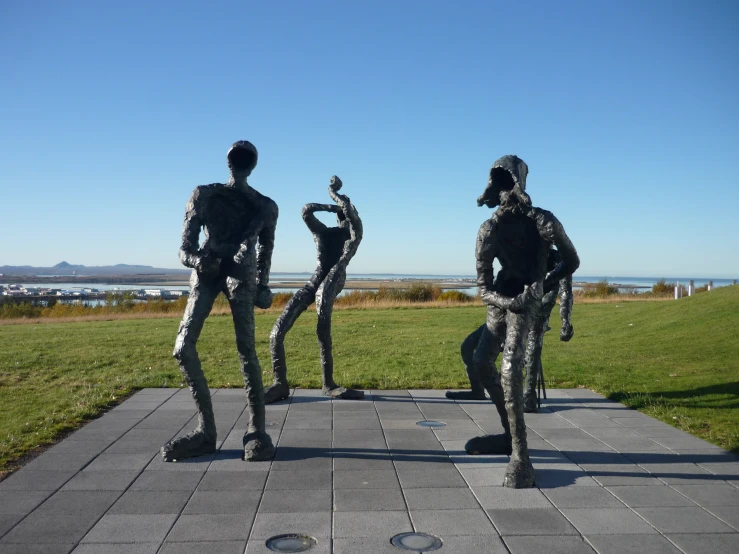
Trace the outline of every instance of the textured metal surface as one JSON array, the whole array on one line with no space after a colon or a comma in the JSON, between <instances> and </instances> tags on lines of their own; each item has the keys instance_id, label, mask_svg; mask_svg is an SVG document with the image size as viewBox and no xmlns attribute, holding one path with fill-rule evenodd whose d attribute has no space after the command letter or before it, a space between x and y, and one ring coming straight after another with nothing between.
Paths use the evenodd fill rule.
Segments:
<instances>
[{"instance_id":1,"label":"textured metal surface","mask_svg":"<svg viewBox=\"0 0 739 554\"><path fill-rule=\"evenodd\" d=\"M518 156L507 155L497 160L491 169L487 188L477 201L479 206L498 207L490 219L483 223L478 233L476 250L477 282L483 302L488 306L487 327L492 337L488 351L492 357L498 345L503 344L500 381L491 362L478 368L482 380L499 412L504 429L504 437L478 437L467 444L467 452L476 453L505 448L509 436L511 457L504 479L504 485L513 488L529 488L535 485L535 474L528 453L524 415L523 373L529 333L542 313L544 295L558 286L560 280L573 273L579 266L579 258L563 227L552 213L534 206L525 190L528 167ZM552 246L557 249L560 260L553 269L549 269L549 253ZM496 258L502 267L496 276L493 269L493 262Z\"/></svg>"},{"instance_id":2,"label":"textured metal surface","mask_svg":"<svg viewBox=\"0 0 739 554\"><path fill-rule=\"evenodd\" d=\"M287 333L301 314L315 301L318 314L317 333L321 356L323 387L324 394L334 398L363 398L364 393L338 386L333 377L331 322L334 301L345 285L347 266L355 254L362 239L363 227L357 211L348 196L339 193L343 182L335 175L329 187L329 195L335 201L336 205L311 203L304 206L302 214L305 223L313 235L317 250L318 263L315 272L307 284L295 293L274 325L270 337L270 345L274 382L265 392L265 403L271 403L289 397L289 387L284 340ZM313 215L319 211L336 213L338 226L327 227Z\"/></svg>"},{"instance_id":3,"label":"textured metal surface","mask_svg":"<svg viewBox=\"0 0 739 554\"><path fill-rule=\"evenodd\" d=\"M251 422L244 438L244 455L247 460L269 459L274 453L272 441L265 431L265 416L261 370L255 349L253 306L265 308L271 306L272 296L268 286L278 209L275 202L250 187L246 181L257 162L257 151L251 143L241 140L232 146L227 156L231 176L228 182L199 186L193 192L187 204L180 255L183 265L192 268L191 291L177 337L174 352L184 379L190 388L198 410L198 425L195 431L167 443L161 450L166 462L193 457L215 451L217 435L209 388L197 353L196 344L208 315L218 294L222 291L229 300L234 322L237 348L244 380ZM201 247L198 240L202 229L206 237Z\"/></svg>"}]
</instances>

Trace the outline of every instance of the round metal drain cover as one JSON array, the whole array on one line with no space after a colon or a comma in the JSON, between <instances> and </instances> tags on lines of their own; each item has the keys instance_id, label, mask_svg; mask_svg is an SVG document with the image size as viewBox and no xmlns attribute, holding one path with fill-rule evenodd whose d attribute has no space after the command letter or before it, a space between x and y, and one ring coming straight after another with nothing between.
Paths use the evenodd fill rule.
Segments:
<instances>
[{"instance_id":1,"label":"round metal drain cover","mask_svg":"<svg viewBox=\"0 0 739 554\"><path fill-rule=\"evenodd\" d=\"M398 548L409 551L422 552L434 551L442 547L442 541L437 537L423 533L403 533L395 536L391 539L391 543Z\"/></svg>"},{"instance_id":2,"label":"round metal drain cover","mask_svg":"<svg viewBox=\"0 0 739 554\"><path fill-rule=\"evenodd\" d=\"M317 543L316 539L310 536L295 534L286 534L273 537L266 541L266 545L269 550L282 553L291 553L304 552L313 548Z\"/></svg>"},{"instance_id":3,"label":"round metal drain cover","mask_svg":"<svg viewBox=\"0 0 739 554\"><path fill-rule=\"evenodd\" d=\"M438 421L428 420L422 420L424 421L419 421L415 424L422 427L435 428L445 427L446 423Z\"/></svg>"}]
</instances>

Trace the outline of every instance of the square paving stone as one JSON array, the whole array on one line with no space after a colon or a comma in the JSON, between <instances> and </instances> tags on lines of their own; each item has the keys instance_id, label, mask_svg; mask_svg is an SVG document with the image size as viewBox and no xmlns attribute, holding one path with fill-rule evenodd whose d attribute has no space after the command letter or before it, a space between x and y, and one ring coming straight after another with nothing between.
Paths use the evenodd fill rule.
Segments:
<instances>
[{"instance_id":1,"label":"square paving stone","mask_svg":"<svg viewBox=\"0 0 739 554\"><path fill-rule=\"evenodd\" d=\"M177 514L105 514L83 539L82 543L94 543L98 542L109 543L161 542L177 518Z\"/></svg>"},{"instance_id":2,"label":"square paving stone","mask_svg":"<svg viewBox=\"0 0 739 554\"><path fill-rule=\"evenodd\" d=\"M487 511L497 528L503 536L510 535L576 535L577 531L558 510L551 508L533 508L529 509L488 509Z\"/></svg>"},{"instance_id":3,"label":"square paving stone","mask_svg":"<svg viewBox=\"0 0 739 554\"><path fill-rule=\"evenodd\" d=\"M219 541L197 542L165 542L159 554L201 554L205 553L210 554L243 554L245 549L246 541Z\"/></svg>"},{"instance_id":4,"label":"square paving stone","mask_svg":"<svg viewBox=\"0 0 739 554\"><path fill-rule=\"evenodd\" d=\"M334 538L387 537L387 540L399 533L414 531L407 511L361 511L359 512L334 512Z\"/></svg>"},{"instance_id":5,"label":"square paving stone","mask_svg":"<svg viewBox=\"0 0 739 554\"><path fill-rule=\"evenodd\" d=\"M334 510L338 512L341 511L375 511L379 510L386 511L398 511L406 509L404 497L399 488L395 489L346 489L334 491Z\"/></svg>"},{"instance_id":6,"label":"square paving stone","mask_svg":"<svg viewBox=\"0 0 739 554\"><path fill-rule=\"evenodd\" d=\"M739 543L739 534L672 534L667 537L673 541L687 554L735 554Z\"/></svg>"},{"instance_id":7,"label":"square paving stone","mask_svg":"<svg viewBox=\"0 0 739 554\"><path fill-rule=\"evenodd\" d=\"M388 469L389 470L341 470L333 472L333 488L337 490L366 488L371 489L388 489L401 488L395 470Z\"/></svg>"},{"instance_id":8,"label":"square paving stone","mask_svg":"<svg viewBox=\"0 0 739 554\"><path fill-rule=\"evenodd\" d=\"M416 528L430 534L441 537L459 535L498 535L483 509L463 509L461 510L410 510L411 517Z\"/></svg>"},{"instance_id":9,"label":"square paving stone","mask_svg":"<svg viewBox=\"0 0 739 554\"><path fill-rule=\"evenodd\" d=\"M312 536L318 543L310 549L310 554L331 554L331 539L328 537L320 537ZM274 551L267 548L265 540L250 540L247 545L246 554L273 554Z\"/></svg>"},{"instance_id":10,"label":"square paving stone","mask_svg":"<svg viewBox=\"0 0 739 554\"><path fill-rule=\"evenodd\" d=\"M161 455L157 454L151 460L145 467L146 471L192 471L203 472L207 470L216 454L208 454L203 456L170 462L165 462Z\"/></svg>"},{"instance_id":11,"label":"square paving stone","mask_svg":"<svg viewBox=\"0 0 739 554\"><path fill-rule=\"evenodd\" d=\"M447 536L441 537L443 544L442 548L439 552L446 554L466 554L475 553L498 554L509 554L500 537L489 535L479 535L477 536ZM399 553L398 548L394 552ZM360 549L356 552L363 552Z\"/></svg>"},{"instance_id":12,"label":"square paving stone","mask_svg":"<svg viewBox=\"0 0 739 554\"><path fill-rule=\"evenodd\" d=\"M66 453L54 454L47 452L38 457L26 465L24 469L28 471L79 471L90 463L96 455L92 453Z\"/></svg>"},{"instance_id":13,"label":"square paving stone","mask_svg":"<svg viewBox=\"0 0 739 554\"><path fill-rule=\"evenodd\" d=\"M552 508L552 504L542 492L536 488L528 489L513 489L505 487L497 486L495 487L473 487L473 491L483 508L489 509L518 508Z\"/></svg>"},{"instance_id":14,"label":"square paving stone","mask_svg":"<svg viewBox=\"0 0 739 554\"><path fill-rule=\"evenodd\" d=\"M368 419L361 419L353 418L341 419L334 421L333 429L340 430L378 430L382 428L378 417Z\"/></svg>"},{"instance_id":15,"label":"square paving stone","mask_svg":"<svg viewBox=\"0 0 739 554\"><path fill-rule=\"evenodd\" d=\"M470 489L461 488L429 488L409 489L405 490L405 498L409 509L414 510L434 510L467 509L478 509L480 505Z\"/></svg>"},{"instance_id":16,"label":"square paving stone","mask_svg":"<svg viewBox=\"0 0 739 554\"><path fill-rule=\"evenodd\" d=\"M196 490L210 490L214 491L223 490L256 490L260 491L263 489L269 474L267 471L249 471L245 472L237 471L215 471L211 469L203 476Z\"/></svg>"},{"instance_id":17,"label":"square paving stone","mask_svg":"<svg viewBox=\"0 0 739 554\"><path fill-rule=\"evenodd\" d=\"M663 483L653 476L635 464L590 464L582 463L580 464L593 479L604 486L635 485L662 485Z\"/></svg>"},{"instance_id":18,"label":"square paving stone","mask_svg":"<svg viewBox=\"0 0 739 554\"><path fill-rule=\"evenodd\" d=\"M399 554L403 552L391 544L389 538L381 537L364 537L362 538L344 538L334 539L333 544L333 554L362 554L366 553L379 554Z\"/></svg>"},{"instance_id":19,"label":"square paving stone","mask_svg":"<svg viewBox=\"0 0 739 554\"><path fill-rule=\"evenodd\" d=\"M535 471L536 486L540 488L554 488L574 486L597 486L597 482L578 466L574 464L563 464L555 463L539 464L534 461Z\"/></svg>"},{"instance_id":20,"label":"square paving stone","mask_svg":"<svg viewBox=\"0 0 739 554\"><path fill-rule=\"evenodd\" d=\"M29 544L2 544L2 550L3 554L66 554L72 551L75 545L74 543L58 543L56 544L39 544L35 545Z\"/></svg>"},{"instance_id":21,"label":"square paving stone","mask_svg":"<svg viewBox=\"0 0 739 554\"><path fill-rule=\"evenodd\" d=\"M139 472L134 470L127 470L125 471L83 471L78 473L62 487L62 491L73 490L97 490L120 491L126 490L129 486L138 476Z\"/></svg>"},{"instance_id":22,"label":"square paving stone","mask_svg":"<svg viewBox=\"0 0 739 554\"><path fill-rule=\"evenodd\" d=\"M253 522L253 517L242 514L233 515L229 514L188 514L180 516L167 537L168 542L233 541L246 541Z\"/></svg>"},{"instance_id":23,"label":"square paving stone","mask_svg":"<svg viewBox=\"0 0 739 554\"><path fill-rule=\"evenodd\" d=\"M271 472L267 481L266 486L266 490L298 490L311 489L315 490L332 488L332 473L330 469L318 469L313 471Z\"/></svg>"},{"instance_id":24,"label":"square paving stone","mask_svg":"<svg viewBox=\"0 0 739 554\"><path fill-rule=\"evenodd\" d=\"M119 500L114 504L108 513L113 514L176 514L180 513L191 495L191 491L185 490L158 490L156 491L130 490L123 494Z\"/></svg>"},{"instance_id":25,"label":"square paving stone","mask_svg":"<svg viewBox=\"0 0 739 554\"><path fill-rule=\"evenodd\" d=\"M330 511L332 507L332 493L330 489L323 489L319 490L302 490L298 493L292 494L287 494L283 491L279 490L268 490L264 491L261 503L259 509L260 512L285 513L323 511Z\"/></svg>"},{"instance_id":26,"label":"square paving stone","mask_svg":"<svg viewBox=\"0 0 739 554\"><path fill-rule=\"evenodd\" d=\"M672 508L637 508L635 511L664 534L675 533L731 533L736 531L701 508L697 507L676 507Z\"/></svg>"},{"instance_id":27,"label":"square paving stone","mask_svg":"<svg viewBox=\"0 0 739 554\"><path fill-rule=\"evenodd\" d=\"M264 540L278 535L291 533L308 535L315 537L331 537L331 522L332 514L328 511L323 511L295 513L264 513L260 511L257 515L251 534L251 540L258 539Z\"/></svg>"},{"instance_id":28,"label":"square paving stone","mask_svg":"<svg viewBox=\"0 0 739 554\"><path fill-rule=\"evenodd\" d=\"M410 470L398 469L398 474L401 485L403 489L416 488L436 488L467 487L466 483L457 469L451 464L449 468L439 469L439 468L424 470Z\"/></svg>"},{"instance_id":29,"label":"square paving stone","mask_svg":"<svg viewBox=\"0 0 739 554\"><path fill-rule=\"evenodd\" d=\"M558 508L594 508L598 507L607 508L623 508L623 504L607 490L601 487L565 487L561 488L546 489L544 492L551 502Z\"/></svg>"},{"instance_id":30,"label":"square paving stone","mask_svg":"<svg viewBox=\"0 0 739 554\"><path fill-rule=\"evenodd\" d=\"M0 514L0 538L8 531L26 515L24 514Z\"/></svg>"},{"instance_id":31,"label":"square paving stone","mask_svg":"<svg viewBox=\"0 0 739 554\"><path fill-rule=\"evenodd\" d=\"M579 536L562 536L551 535L547 536L505 536L504 540L509 549L512 554L595 554L595 550L589 545Z\"/></svg>"},{"instance_id":32,"label":"square paving stone","mask_svg":"<svg viewBox=\"0 0 739 554\"><path fill-rule=\"evenodd\" d=\"M637 534L631 535L616 534L612 535L590 535L585 538L595 547L600 554L680 554L680 550L678 549L664 537L658 534L641 535ZM702 553L707 551L700 550Z\"/></svg>"},{"instance_id":33,"label":"square paving stone","mask_svg":"<svg viewBox=\"0 0 739 554\"><path fill-rule=\"evenodd\" d=\"M130 470L143 470L151 461L155 453L146 453L142 454L103 454L99 456L86 467L84 471L107 471Z\"/></svg>"},{"instance_id":34,"label":"square paving stone","mask_svg":"<svg viewBox=\"0 0 739 554\"><path fill-rule=\"evenodd\" d=\"M171 490L175 491L179 490L192 492L198 485L205 472L148 472L146 471L141 473L137 479L130 486L130 490L161 491Z\"/></svg>"},{"instance_id":35,"label":"square paving stone","mask_svg":"<svg viewBox=\"0 0 739 554\"><path fill-rule=\"evenodd\" d=\"M190 514L255 514L262 495L262 490L210 491L203 491L198 489L192 496L186 506L183 513Z\"/></svg>"},{"instance_id":36,"label":"square paving stone","mask_svg":"<svg viewBox=\"0 0 739 554\"><path fill-rule=\"evenodd\" d=\"M654 476L669 484L707 484L718 481L717 477L693 463L674 463L664 464L642 463L642 467Z\"/></svg>"},{"instance_id":37,"label":"square paving stone","mask_svg":"<svg viewBox=\"0 0 739 554\"><path fill-rule=\"evenodd\" d=\"M727 484L715 483L717 484L687 485L674 485L673 488L697 503L702 506L739 506L739 489Z\"/></svg>"},{"instance_id":38,"label":"square paving stone","mask_svg":"<svg viewBox=\"0 0 739 554\"><path fill-rule=\"evenodd\" d=\"M696 506L693 502L669 487L657 485L658 486L622 486L608 487L609 490L625 503L628 507L665 507Z\"/></svg>"},{"instance_id":39,"label":"square paving stone","mask_svg":"<svg viewBox=\"0 0 739 554\"><path fill-rule=\"evenodd\" d=\"M78 542L93 525L98 518L100 514L40 514L32 513L10 530L0 541L0 552L4 547L5 543L16 543L33 544L40 543L63 544Z\"/></svg>"},{"instance_id":40,"label":"square paving stone","mask_svg":"<svg viewBox=\"0 0 739 554\"><path fill-rule=\"evenodd\" d=\"M388 452L369 455L359 455L350 453L334 452L333 467L334 471L354 471L377 470L390 471L395 472L393 461Z\"/></svg>"},{"instance_id":41,"label":"square paving stone","mask_svg":"<svg viewBox=\"0 0 739 554\"><path fill-rule=\"evenodd\" d=\"M503 483L506 467L468 467L465 465L459 465L458 468L461 474L470 487L483 487L494 486L501 487Z\"/></svg>"},{"instance_id":42,"label":"square paving stone","mask_svg":"<svg viewBox=\"0 0 739 554\"><path fill-rule=\"evenodd\" d=\"M148 543L127 543L123 544L119 543L95 543L81 544L71 552L74 554L157 554L159 547L159 542L150 542Z\"/></svg>"},{"instance_id":43,"label":"square paving stone","mask_svg":"<svg viewBox=\"0 0 739 554\"><path fill-rule=\"evenodd\" d=\"M575 509L561 509L564 514L583 535L616 534L650 534L656 532L650 525L645 522L634 512L626 508L577 508Z\"/></svg>"},{"instance_id":44,"label":"square paving stone","mask_svg":"<svg viewBox=\"0 0 739 554\"><path fill-rule=\"evenodd\" d=\"M51 495L51 491L20 491L8 490L1 493L0 498L0 514L6 515L11 514L24 514L29 513Z\"/></svg>"},{"instance_id":45,"label":"square paving stone","mask_svg":"<svg viewBox=\"0 0 739 554\"><path fill-rule=\"evenodd\" d=\"M727 523L735 529L739 530L739 506L708 506L706 509L720 519Z\"/></svg>"},{"instance_id":46,"label":"square paving stone","mask_svg":"<svg viewBox=\"0 0 739 554\"><path fill-rule=\"evenodd\" d=\"M120 495L120 491L59 491L52 496L36 509L36 513L43 514L96 514L100 516L104 514L116 501Z\"/></svg>"}]
</instances>

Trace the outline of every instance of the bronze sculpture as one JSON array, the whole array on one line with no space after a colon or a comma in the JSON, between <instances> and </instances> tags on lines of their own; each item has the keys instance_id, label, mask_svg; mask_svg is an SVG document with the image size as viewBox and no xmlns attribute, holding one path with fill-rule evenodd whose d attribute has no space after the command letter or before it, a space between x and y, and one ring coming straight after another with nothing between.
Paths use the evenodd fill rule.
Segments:
<instances>
[{"instance_id":1,"label":"bronze sculpture","mask_svg":"<svg viewBox=\"0 0 739 554\"><path fill-rule=\"evenodd\" d=\"M545 293L554 289L562 278L573 273L580 266L577 253L559 221L548 211L534 207L525 191L528 167L518 156L508 155L496 161L491 169L487 189L478 199L478 206L498 207L490 219L483 223L478 234L476 252L478 284L483 302L488 305L487 327L496 344L505 336L499 388L490 370L483 370L481 377L499 411L505 434L478 437L469 441L466 448L469 453L509 453L511 457L504 479L504 485L513 488L534 487L535 473L528 454L523 401L523 372L527 337L538 313ZM562 259L555 268L548 272L549 249L555 246ZM496 277L493 270L493 260L497 258L502 268Z\"/></svg>"},{"instance_id":2,"label":"bronze sculpture","mask_svg":"<svg viewBox=\"0 0 739 554\"><path fill-rule=\"evenodd\" d=\"M339 193L343 182L335 175L329 187L329 195L335 201L336 205L311 203L304 206L302 214L305 223L313 234L317 249L318 262L316 270L307 284L295 293L274 325L270 337L270 345L274 383L265 390L265 402L269 404L287 398L290 394L287 372L284 343L285 336L300 315L315 301L318 314L317 334L320 347L324 395L334 398L349 399L360 399L364 397L364 392L338 386L333 378L333 366L331 320L334 301L343 288L346 278L346 268L357 250L363 234L362 223L357 211L348 197ZM327 227L314 216L317 211L335 212L338 225L334 227Z\"/></svg>"},{"instance_id":3,"label":"bronze sculpture","mask_svg":"<svg viewBox=\"0 0 739 554\"><path fill-rule=\"evenodd\" d=\"M191 291L177 337L174 353L185 381L189 386L198 410L198 425L195 431L171 441L162 447L162 455L166 462L215 452L217 435L210 393L196 349L196 343L218 293L224 292L230 303L250 416L249 427L243 439L245 460L254 461L269 459L274 455L274 445L265 430L265 414L261 370L255 349L254 326L254 306L267 309L272 303L272 294L268 286L278 209L275 202L250 187L246 180L258 162L257 149L248 141L240 141L233 144L226 157L231 175L227 184L218 183L196 187L187 204L180 256L183 265L193 268L191 279ZM198 244L201 227L206 237L202 247Z\"/></svg>"}]
</instances>

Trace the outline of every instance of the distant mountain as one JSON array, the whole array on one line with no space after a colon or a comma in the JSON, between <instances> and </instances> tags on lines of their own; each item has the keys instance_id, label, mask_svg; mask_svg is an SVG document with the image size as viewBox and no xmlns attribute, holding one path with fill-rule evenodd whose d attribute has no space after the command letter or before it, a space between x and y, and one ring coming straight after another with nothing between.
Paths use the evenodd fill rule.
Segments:
<instances>
[{"instance_id":1,"label":"distant mountain","mask_svg":"<svg viewBox=\"0 0 739 554\"><path fill-rule=\"evenodd\" d=\"M44 275L48 276L55 275L99 276L104 275L163 275L186 275L192 271L188 269L157 268L152 266L141 265L118 264L111 266L88 266L70 263L63 261L51 267L19 266L0 265L0 273L7 275L23 275L27 276Z\"/></svg>"}]
</instances>

